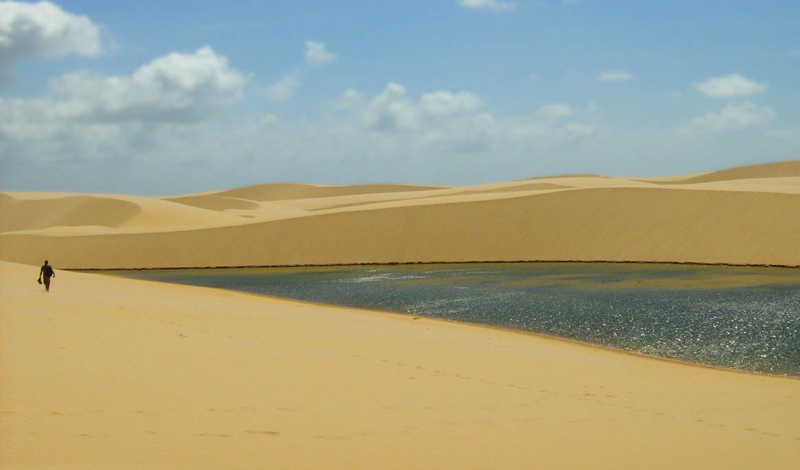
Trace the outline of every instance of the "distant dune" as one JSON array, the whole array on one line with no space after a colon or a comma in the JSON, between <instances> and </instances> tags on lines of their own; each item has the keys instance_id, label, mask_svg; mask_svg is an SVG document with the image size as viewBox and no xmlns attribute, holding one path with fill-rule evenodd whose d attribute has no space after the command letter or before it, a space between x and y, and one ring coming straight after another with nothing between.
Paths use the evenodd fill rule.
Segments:
<instances>
[{"instance_id":1,"label":"distant dune","mask_svg":"<svg viewBox=\"0 0 800 470\"><path fill-rule=\"evenodd\" d=\"M787 162L781 162L733 168L690 176L682 179L674 179L664 183L673 184L688 184L735 180L788 177L800 177L800 161L789 161Z\"/></svg>"},{"instance_id":2,"label":"distant dune","mask_svg":"<svg viewBox=\"0 0 800 470\"><path fill-rule=\"evenodd\" d=\"M241 209L250 210L259 208L259 204L249 200L224 196L208 195L202 196L189 196L170 198L164 198L164 200L215 211L223 211L229 209Z\"/></svg>"},{"instance_id":3,"label":"distant dune","mask_svg":"<svg viewBox=\"0 0 800 470\"><path fill-rule=\"evenodd\" d=\"M399 192L432 189L428 186L388 185L329 186L302 184L264 184L235 189L216 193L217 196L223 196L260 201L272 201L340 196L364 194L377 194L389 192Z\"/></svg>"},{"instance_id":4,"label":"distant dune","mask_svg":"<svg viewBox=\"0 0 800 470\"><path fill-rule=\"evenodd\" d=\"M119 231L139 230L154 231L188 227L225 225L240 222L236 216L197 208L192 206L158 199L134 196L110 195L71 195L39 193L0 193L4 196L0 200L0 232L5 233L19 231L39 231L52 234L54 228L102 227Z\"/></svg>"},{"instance_id":5,"label":"distant dune","mask_svg":"<svg viewBox=\"0 0 800 470\"><path fill-rule=\"evenodd\" d=\"M136 268L487 261L620 261L741 264L800 266L800 160L730 169L685 177L644 179L591 176L564 176L467 187L446 187L387 185L329 186L290 184L269 184L212 193L158 199L129 196L75 195L36 193L0 193L0 259L38 265L45 257L60 268Z\"/></svg>"}]
</instances>

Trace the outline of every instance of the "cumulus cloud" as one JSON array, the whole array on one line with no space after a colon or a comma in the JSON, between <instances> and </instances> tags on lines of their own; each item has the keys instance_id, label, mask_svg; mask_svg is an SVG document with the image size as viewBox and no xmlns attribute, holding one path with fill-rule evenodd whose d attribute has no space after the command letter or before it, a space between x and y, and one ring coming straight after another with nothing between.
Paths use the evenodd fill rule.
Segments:
<instances>
[{"instance_id":1,"label":"cumulus cloud","mask_svg":"<svg viewBox=\"0 0 800 470\"><path fill-rule=\"evenodd\" d=\"M298 78L299 73L296 71L286 75L281 79L265 88L264 93L267 98L274 101L284 101L289 99L293 96L294 92L300 85Z\"/></svg>"},{"instance_id":2,"label":"cumulus cloud","mask_svg":"<svg viewBox=\"0 0 800 470\"><path fill-rule=\"evenodd\" d=\"M407 91L402 85L395 83L389 83L381 94L371 100L362 116L365 124L369 129L392 131L413 129L418 127L420 123L419 111L407 95Z\"/></svg>"},{"instance_id":3,"label":"cumulus cloud","mask_svg":"<svg viewBox=\"0 0 800 470\"><path fill-rule=\"evenodd\" d=\"M350 109L349 121L355 128L362 127L366 134L359 130L365 141L382 142L383 154L397 152L398 145L405 152L422 155L434 153L463 154L494 152L510 155L520 155L537 149L550 148L575 144L594 136L598 130L597 125L561 103L542 106L532 117L510 117L498 116L484 109L484 100L472 92L437 91L423 94L416 100L411 97L405 87L397 83L389 83L382 92Z\"/></svg>"},{"instance_id":4,"label":"cumulus cloud","mask_svg":"<svg viewBox=\"0 0 800 470\"><path fill-rule=\"evenodd\" d=\"M272 114L256 119L224 122L211 115L202 120L163 120L158 122L140 119L74 119L79 103L87 104L84 116L92 115L94 102L87 98L78 100L74 85L63 79L63 92L76 101L69 106L55 106L59 91L46 100L18 99L0 100L0 130L7 154L12 155L17 166L44 162L77 161L106 162L157 162L161 165L187 161L220 166L221 161L248 164L278 162L284 168L315 167L307 163L334 165L338 162L379 161L405 169L403 162L414 161L419 168L476 157L484 161L517 162L574 148L596 135L600 130L589 114L563 105L546 105L530 116L502 116L485 109L485 101L473 92L438 90L414 96L400 83L390 83L376 94L366 95L352 87L330 103L337 113L312 119L285 121Z\"/></svg>"},{"instance_id":5,"label":"cumulus cloud","mask_svg":"<svg viewBox=\"0 0 800 470\"><path fill-rule=\"evenodd\" d=\"M99 143L108 142L118 144L127 135L137 134L141 129L162 127L167 130L169 124L185 125L210 119L240 99L249 77L230 67L225 57L218 55L208 46L191 54L173 53L156 59L138 69L131 75L108 76L84 71L64 75L50 81L49 95L29 99L13 98L0 100L0 133L5 141L20 143L16 150L24 149L35 157L37 148L44 156L59 153L77 158L92 153ZM65 150L64 146L71 148L84 148L80 151Z\"/></svg>"},{"instance_id":6,"label":"cumulus cloud","mask_svg":"<svg viewBox=\"0 0 800 470\"><path fill-rule=\"evenodd\" d=\"M310 65L324 65L336 61L338 56L328 50L324 42L315 42L310 40L305 42L305 62Z\"/></svg>"},{"instance_id":7,"label":"cumulus cloud","mask_svg":"<svg viewBox=\"0 0 800 470\"><path fill-rule=\"evenodd\" d=\"M69 55L96 56L104 53L100 37L100 28L87 17L66 12L51 2L28 3L9 1L0 1L0 86L11 81L11 70L20 62L39 59L54 59Z\"/></svg>"},{"instance_id":8,"label":"cumulus cloud","mask_svg":"<svg viewBox=\"0 0 800 470\"><path fill-rule=\"evenodd\" d=\"M742 129L762 124L772 120L776 117L776 113L772 107L760 107L753 103L749 102L741 105L731 105L725 106L720 112L713 112L694 118L685 126L678 129L679 134L687 136L694 136L710 132Z\"/></svg>"},{"instance_id":9,"label":"cumulus cloud","mask_svg":"<svg viewBox=\"0 0 800 470\"><path fill-rule=\"evenodd\" d=\"M737 73L735 73L726 77L712 78L700 83L695 83L695 88L707 97L719 98L742 97L751 96L764 93L769 86L748 79Z\"/></svg>"},{"instance_id":10,"label":"cumulus cloud","mask_svg":"<svg viewBox=\"0 0 800 470\"><path fill-rule=\"evenodd\" d=\"M459 5L465 8L472 9L484 9L498 11L508 11L516 9L516 3L502 0L458 0Z\"/></svg>"},{"instance_id":11,"label":"cumulus cloud","mask_svg":"<svg viewBox=\"0 0 800 470\"><path fill-rule=\"evenodd\" d=\"M378 95L370 100L363 112L361 118L368 128L375 130L391 131L420 129L425 126L431 125L433 121L470 113L479 109L482 105L482 100L471 92L461 92L439 91L422 95L418 102L414 102L408 95L406 90L401 84L391 83Z\"/></svg>"},{"instance_id":12,"label":"cumulus cloud","mask_svg":"<svg viewBox=\"0 0 800 470\"><path fill-rule=\"evenodd\" d=\"M600 74L597 78L598 81L611 81L613 82L628 81L635 79L634 75L629 72L625 71L608 71Z\"/></svg>"},{"instance_id":13,"label":"cumulus cloud","mask_svg":"<svg viewBox=\"0 0 800 470\"><path fill-rule=\"evenodd\" d=\"M130 76L107 76L86 72L71 73L51 81L50 86L60 96L65 96L66 100L54 100L54 110L59 110L67 117L89 120L128 120L183 121L202 120L209 114L240 99L249 77L230 67L226 58L215 53L210 47L206 46L191 54L175 52L156 59L138 69Z\"/></svg>"}]
</instances>

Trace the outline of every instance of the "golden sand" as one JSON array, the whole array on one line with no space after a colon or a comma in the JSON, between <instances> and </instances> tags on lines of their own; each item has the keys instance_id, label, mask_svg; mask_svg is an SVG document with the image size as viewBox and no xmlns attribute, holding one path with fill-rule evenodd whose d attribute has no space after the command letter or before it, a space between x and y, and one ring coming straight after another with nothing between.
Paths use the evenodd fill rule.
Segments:
<instances>
[{"instance_id":1,"label":"golden sand","mask_svg":"<svg viewBox=\"0 0 800 470\"><path fill-rule=\"evenodd\" d=\"M2 262L0 266L0 330L2 334L0 429L2 433L1 468L284 469L383 469L678 468L793 468L800 459L800 380L694 367L529 335L425 319L298 303L238 293L58 271L49 295L34 280L39 268Z\"/></svg>"},{"instance_id":2,"label":"golden sand","mask_svg":"<svg viewBox=\"0 0 800 470\"><path fill-rule=\"evenodd\" d=\"M281 184L256 186L235 190L167 198L33 193L4 193L0 200L0 259L36 265L46 258L59 268L140 268L490 261L627 261L800 266L800 160L728 170L666 181L584 176L553 177L471 187L435 187L384 185L341 187Z\"/></svg>"},{"instance_id":3,"label":"golden sand","mask_svg":"<svg viewBox=\"0 0 800 470\"><path fill-rule=\"evenodd\" d=\"M519 333L425 319L301 303L224 291L67 272L62 268L111 268L448 261L553 260L660 261L800 266L800 161L682 177L646 180L590 176L555 177L471 187L265 185L230 191L164 198L0 192L0 284L0 469L256 469L519 469L542 468L596 469L757 468L794 469L800 461L800 380L695 367ZM40 263L47 257L58 272L49 295L35 281Z\"/></svg>"}]
</instances>

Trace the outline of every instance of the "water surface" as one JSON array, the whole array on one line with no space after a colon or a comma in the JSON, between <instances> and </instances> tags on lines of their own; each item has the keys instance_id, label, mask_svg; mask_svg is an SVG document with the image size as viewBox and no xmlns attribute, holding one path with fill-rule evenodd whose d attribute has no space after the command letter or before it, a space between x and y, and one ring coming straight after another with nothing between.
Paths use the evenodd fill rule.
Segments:
<instances>
[{"instance_id":1,"label":"water surface","mask_svg":"<svg viewBox=\"0 0 800 470\"><path fill-rule=\"evenodd\" d=\"M126 276L159 281L230 289L323 303L387 311L510 328L582 341L609 347L700 364L774 374L800 376L800 269L588 263L502 263L480 264L189 270L137 271L119 273Z\"/></svg>"}]
</instances>

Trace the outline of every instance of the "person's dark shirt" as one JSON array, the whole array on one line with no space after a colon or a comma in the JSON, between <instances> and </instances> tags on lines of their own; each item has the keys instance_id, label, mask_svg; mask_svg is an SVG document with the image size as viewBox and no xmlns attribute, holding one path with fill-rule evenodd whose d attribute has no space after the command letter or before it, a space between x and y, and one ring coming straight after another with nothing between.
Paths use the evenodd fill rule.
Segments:
<instances>
[{"instance_id":1,"label":"person's dark shirt","mask_svg":"<svg viewBox=\"0 0 800 470\"><path fill-rule=\"evenodd\" d=\"M49 265L44 265L42 268L42 273L45 278L49 278L53 276L54 272L51 266Z\"/></svg>"}]
</instances>

